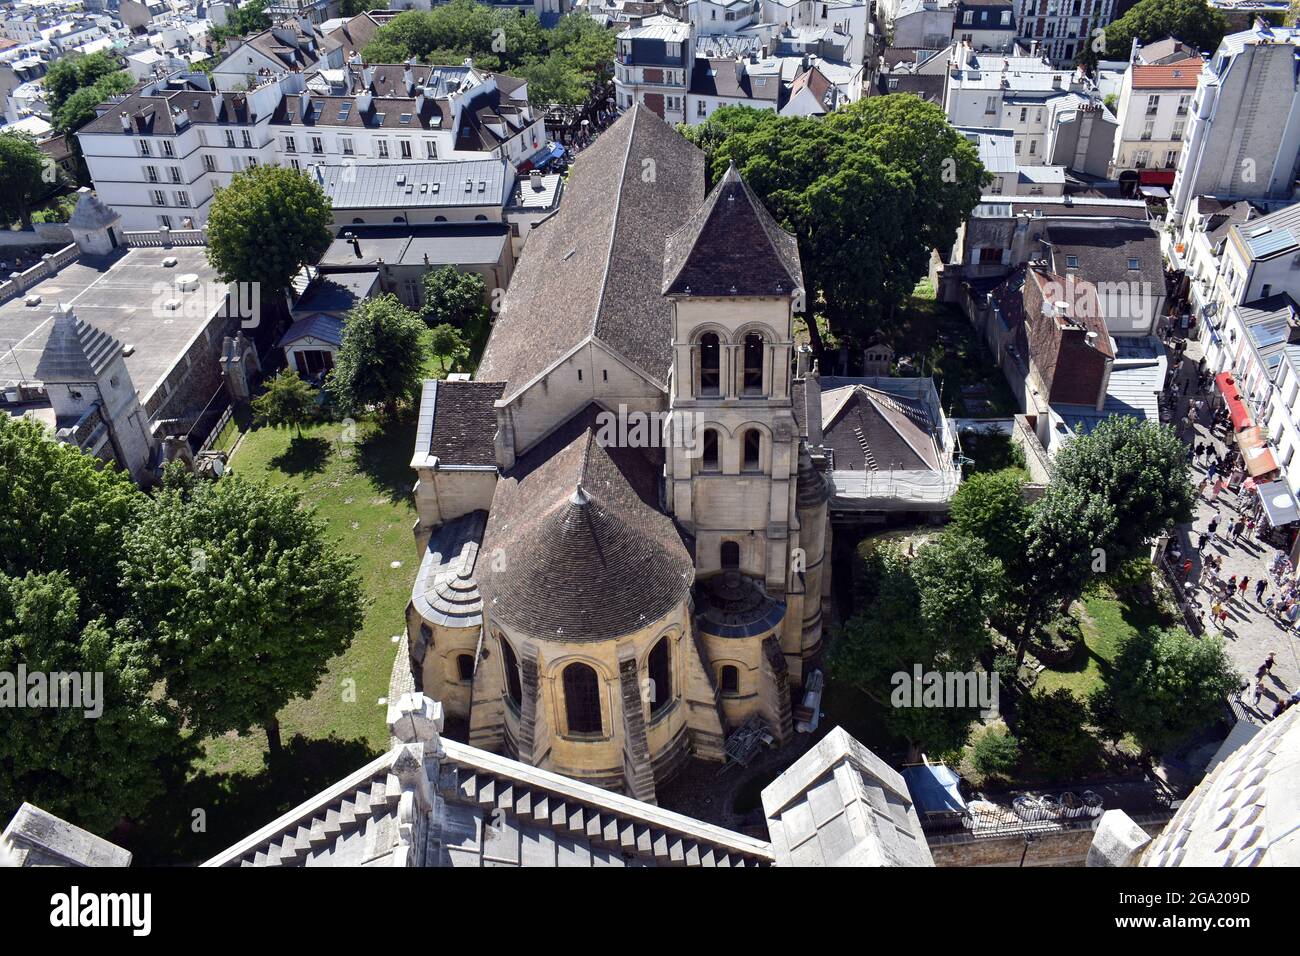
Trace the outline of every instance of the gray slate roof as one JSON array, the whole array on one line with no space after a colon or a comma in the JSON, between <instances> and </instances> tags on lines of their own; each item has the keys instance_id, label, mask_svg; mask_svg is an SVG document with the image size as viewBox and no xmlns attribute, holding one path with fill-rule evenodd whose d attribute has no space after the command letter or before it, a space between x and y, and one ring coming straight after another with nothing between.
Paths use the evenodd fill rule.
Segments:
<instances>
[{"instance_id":1,"label":"gray slate roof","mask_svg":"<svg viewBox=\"0 0 1300 956\"><path fill-rule=\"evenodd\" d=\"M610 639L633 632L662 617L686 598L695 577L691 553L672 519L658 510L662 449L604 447L599 439L599 406L592 403L527 452L497 484L483 546L502 560L483 570L479 582L490 615L530 635L578 641Z\"/></svg>"},{"instance_id":2,"label":"gray slate roof","mask_svg":"<svg viewBox=\"0 0 1300 956\"><path fill-rule=\"evenodd\" d=\"M796 238L780 228L732 165L691 220L668 238L664 260L664 295L741 296L792 295L802 287L802 275Z\"/></svg>"},{"instance_id":3,"label":"gray slate roof","mask_svg":"<svg viewBox=\"0 0 1300 956\"><path fill-rule=\"evenodd\" d=\"M467 207L480 206L501 208L508 197L507 190L506 161L498 159L409 163L384 165L320 165L314 167L316 177L335 209Z\"/></svg>"},{"instance_id":4,"label":"gray slate roof","mask_svg":"<svg viewBox=\"0 0 1300 956\"><path fill-rule=\"evenodd\" d=\"M281 338L278 344L281 348L307 338L314 338L336 346L341 346L342 342L344 324L342 320L331 315L316 313L295 321Z\"/></svg>"},{"instance_id":5,"label":"gray slate roof","mask_svg":"<svg viewBox=\"0 0 1300 956\"><path fill-rule=\"evenodd\" d=\"M417 451L438 458L440 465L470 465L496 468L496 459L494 441L497 425L494 404L500 398L504 385L498 382L443 381L428 380L424 384L416 443Z\"/></svg>"},{"instance_id":6,"label":"gray slate roof","mask_svg":"<svg viewBox=\"0 0 1300 956\"><path fill-rule=\"evenodd\" d=\"M69 227L79 229L96 229L107 228L121 221L121 215L103 203L94 192L86 191L80 195L73 213L69 220Z\"/></svg>"},{"instance_id":7,"label":"gray slate roof","mask_svg":"<svg viewBox=\"0 0 1300 956\"><path fill-rule=\"evenodd\" d=\"M51 321L44 323L24 344L27 350L40 352L41 356L35 371L36 378L47 383L92 383L123 350L122 343L106 332L80 319L71 310L59 308Z\"/></svg>"},{"instance_id":8,"label":"gray slate roof","mask_svg":"<svg viewBox=\"0 0 1300 956\"><path fill-rule=\"evenodd\" d=\"M657 382L665 385L671 361L671 304L660 295L665 240L686 222L704 198L704 155L652 112L639 104L620 118L575 160L560 209L530 235L526 252L514 274L477 373L478 379L507 382L505 397L510 397L584 340L594 336Z\"/></svg>"}]
</instances>

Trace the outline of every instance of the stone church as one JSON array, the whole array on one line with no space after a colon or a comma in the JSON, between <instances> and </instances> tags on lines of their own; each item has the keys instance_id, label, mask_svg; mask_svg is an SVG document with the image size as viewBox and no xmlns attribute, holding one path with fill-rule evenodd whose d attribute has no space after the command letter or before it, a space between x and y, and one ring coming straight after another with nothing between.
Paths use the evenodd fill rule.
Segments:
<instances>
[{"instance_id":1,"label":"stone church","mask_svg":"<svg viewBox=\"0 0 1300 956\"><path fill-rule=\"evenodd\" d=\"M407 638L415 686L468 724L469 744L649 802L688 756L721 761L728 732L757 717L776 744L787 740L807 663L820 648L829 540L827 462L820 446L820 398L799 371L792 327L804 288L796 240L778 226L733 168L706 194L705 155L652 113L638 106L603 133L575 164L562 208L536 227L503 302L474 381L428 381L424 390L414 457L421 565L408 610Z\"/></svg>"}]
</instances>

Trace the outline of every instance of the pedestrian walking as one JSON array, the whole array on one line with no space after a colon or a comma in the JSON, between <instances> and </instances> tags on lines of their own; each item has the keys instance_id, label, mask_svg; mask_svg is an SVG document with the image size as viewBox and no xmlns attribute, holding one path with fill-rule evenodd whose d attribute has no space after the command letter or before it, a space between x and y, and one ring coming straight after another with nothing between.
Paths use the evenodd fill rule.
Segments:
<instances>
[{"instance_id":1,"label":"pedestrian walking","mask_svg":"<svg viewBox=\"0 0 1300 956\"><path fill-rule=\"evenodd\" d=\"M1244 595L1246 594L1250 580L1250 576L1244 576L1238 584L1238 592L1244 601L1245 600Z\"/></svg>"},{"instance_id":2,"label":"pedestrian walking","mask_svg":"<svg viewBox=\"0 0 1300 956\"><path fill-rule=\"evenodd\" d=\"M1233 525L1231 533L1232 539L1234 546L1238 541L1241 534L1245 531L1246 523L1244 520L1239 518Z\"/></svg>"},{"instance_id":3,"label":"pedestrian walking","mask_svg":"<svg viewBox=\"0 0 1300 956\"><path fill-rule=\"evenodd\" d=\"M1197 549L1198 553L1204 550L1205 545L1209 542L1210 536L1206 531L1199 534L1197 544Z\"/></svg>"},{"instance_id":4,"label":"pedestrian walking","mask_svg":"<svg viewBox=\"0 0 1300 956\"><path fill-rule=\"evenodd\" d=\"M1207 530L1211 538L1216 534L1220 519L1220 516L1216 513L1207 526Z\"/></svg>"},{"instance_id":5,"label":"pedestrian walking","mask_svg":"<svg viewBox=\"0 0 1300 956\"><path fill-rule=\"evenodd\" d=\"M1181 570L1182 576L1185 582L1188 579L1193 568L1194 564L1192 559L1188 558L1183 563Z\"/></svg>"},{"instance_id":6,"label":"pedestrian walking","mask_svg":"<svg viewBox=\"0 0 1300 956\"><path fill-rule=\"evenodd\" d=\"M1276 661L1276 653L1270 652L1255 673L1256 680L1262 680L1265 676L1269 675Z\"/></svg>"},{"instance_id":7,"label":"pedestrian walking","mask_svg":"<svg viewBox=\"0 0 1300 956\"><path fill-rule=\"evenodd\" d=\"M1268 584L1266 579L1261 578L1255 585L1256 601L1257 603L1261 601L1264 593L1268 587Z\"/></svg>"},{"instance_id":8,"label":"pedestrian walking","mask_svg":"<svg viewBox=\"0 0 1300 956\"><path fill-rule=\"evenodd\" d=\"M1217 624L1220 620L1221 615L1223 611L1223 606L1219 600L1215 600L1211 606L1211 620Z\"/></svg>"}]
</instances>

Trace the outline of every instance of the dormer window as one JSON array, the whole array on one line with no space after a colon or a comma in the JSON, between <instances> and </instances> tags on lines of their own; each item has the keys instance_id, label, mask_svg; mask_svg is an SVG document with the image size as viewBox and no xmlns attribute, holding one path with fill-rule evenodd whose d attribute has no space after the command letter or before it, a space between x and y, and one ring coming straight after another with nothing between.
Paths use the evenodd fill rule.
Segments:
<instances>
[{"instance_id":1,"label":"dormer window","mask_svg":"<svg viewBox=\"0 0 1300 956\"><path fill-rule=\"evenodd\" d=\"M1128 258L1128 269L1134 271L1139 270L1140 266L1140 262L1138 258Z\"/></svg>"},{"instance_id":2,"label":"dormer window","mask_svg":"<svg viewBox=\"0 0 1300 956\"><path fill-rule=\"evenodd\" d=\"M1078 261L1078 257L1073 255L1068 255L1065 257L1066 269L1077 269L1079 264Z\"/></svg>"}]
</instances>

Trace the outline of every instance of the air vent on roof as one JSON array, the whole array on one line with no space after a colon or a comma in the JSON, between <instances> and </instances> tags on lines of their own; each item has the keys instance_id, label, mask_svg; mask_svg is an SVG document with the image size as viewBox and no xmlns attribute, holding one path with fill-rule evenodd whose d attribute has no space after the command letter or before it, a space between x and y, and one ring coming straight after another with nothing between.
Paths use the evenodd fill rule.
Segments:
<instances>
[{"instance_id":1,"label":"air vent on roof","mask_svg":"<svg viewBox=\"0 0 1300 956\"><path fill-rule=\"evenodd\" d=\"M406 179L405 174L399 174L396 179L396 184L400 186L405 184Z\"/></svg>"}]
</instances>

